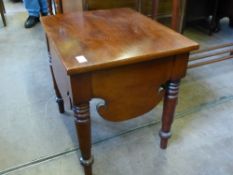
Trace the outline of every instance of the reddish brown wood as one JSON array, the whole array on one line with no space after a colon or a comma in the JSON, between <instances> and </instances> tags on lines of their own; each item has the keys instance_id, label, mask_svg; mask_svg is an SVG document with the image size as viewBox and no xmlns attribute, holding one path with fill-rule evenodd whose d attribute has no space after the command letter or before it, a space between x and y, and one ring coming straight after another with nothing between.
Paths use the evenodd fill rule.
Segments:
<instances>
[{"instance_id":1,"label":"reddish brown wood","mask_svg":"<svg viewBox=\"0 0 233 175\"><path fill-rule=\"evenodd\" d=\"M93 158L91 154L91 135L90 118L89 103L84 103L77 106L74 106L73 108L75 120L77 132L81 154L80 162L81 164L84 168L85 175L92 175L92 168Z\"/></svg>"},{"instance_id":2,"label":"reddish brown wood","mask_svg":"<svg viewBox=\"0 0 233 175\"><path fill-rule=\"evenodd\" d=\"M179 80L171 80L173 81L169 81L166 87L166 90L164 100L164 105L162 117L162 126L161 130L159 134L161 138L160 148L165 149L167 148L168 139L171 137L171 133L170 131L173 120L178 97L179 85Z\"/></svg>"},{"instance_id":3,"label":"reddish brown wood","mask_svg":"<svg viewBox=\"0 0 233 175\"><path fill-rule=\"evenodd\" d=\"M182 8L181 10L181 0L172 0L172 13L171 28L176 31L179 32L180 32L180 26L182 18L183 18L181 12ZM152 19L156 19L157 13L158 15L159 0L152 0Z\"/></svg>"},{"instance_id":4,"label":"reddish brown wood","mask_svg":"<svg viewBox=\"0 0 233 175\"><path fill-rule=\"evenodd\" d=\"M164 104L162 118L162 126L161 130L159 134L161 138L160 146L162 149L166 149L168 141L168 140L171 136L171 132L170 131L174 116L176 106L177 102L179 89L180 79L185 76L186 72L187 65L189 56L187 52L186 54L176 56L173 63L172 73L171 77L167 83L166 88L164 100Z\"/></svg>"},{"instance_id":5,"label":"reddish brown wood","mask_svg":"<svg viewBox=\"0 0 233 175\"><path fill-rule=\"evenodd\" d=\"M80 162L84 169L85 175L92 175L92 168L93 158L91 154L91 127L89 103L92 97L91 80L90 74L85 74L81 75L75 75L71 76L70 82L72 86L71 87L73 105L73 109L78 138L81 154Z\"/></svg>"},{"instance_id":6,"label":"reddish brown wood","mask_svg":"<svg viewBox=\"0 0 233 175\"><path fill-rule=\"evenodd\" d=\"M180 12L181 10L181 1L179 0L173 0L172 3L173 3L172 8L172 29L179 32L180 28L181 16Z\"/></svg>"},{"instance_id":7,"label":"reddish brown wood","mask_svg":"<svg viewBox=\"0 0 233 175\"><path fill-rule=\"evenodd\" d=\"M172 55L175 53L178 54L184 53L198 48L198 45L185 37L154 21L128 8L121 8L123 9L104 10L81 12L67 14L48 17L44 17L42 20L48 35L56 44L57 49L68 74L73 74L114 67L121 65L125 65L155 59ZM85 56L88 62L80 63L76 60L75 56ZM87 21L84 26L84 24L82 21ZM64 49L64 47L68 48L70 49Z\"/></svg>"},{"instance_id":8,"label":"reddish brown wood","mask_svg":"<svg viewBox=\"0 0 233 175\"><path fill-rule=\"evenodd\" d=\"M102 117L108 120L113 121L122 121L133 118L137 117L151 110L160 102L163 97L164 93L160 91L160 87L163 86L170 77L169 73L173 66L172 61L173 57L169 57L164 60L153 60L148 62L133 64L134 65L123 66L111 69L98 71L95 72L92 77L93 95L95 97L104 99L106 101L106 105L98 106L98 111Z\"/></svg>"},{"instance_id":9,"label":"reddish brown wood","mask_svg":"<svg viewBox=\"0 0 233 175\"><path fill-rule=\"evenodd\" d=\"M189 52L198 48L198 44L190 40L168 28L130 9L123 8L121 9L103 10L74 13L45 17L41 19L42 24L48 37L48 43L52 61L52 70L53 76L63 98L69 94L72 102L81 154L81 162L84 167L85 175L91 175L91 165L93 161L91 154L91 129L90 122L89 101L93 98L101 98L106 101L106 106L99 108L99 113L105 118L111 121L121 121L130 119L142 114L150 110L161 100L164 95L160 90L160 86L169 82L164 104L164 108L163 121L161 133L162 148L164 148L164 133L169 132L171 127L172 120L175 109L175 103L174 98L178 92L178 80L185 76L188 60ZM79 60L81 55L84 62Z\"/></svg>"}]
</instances>

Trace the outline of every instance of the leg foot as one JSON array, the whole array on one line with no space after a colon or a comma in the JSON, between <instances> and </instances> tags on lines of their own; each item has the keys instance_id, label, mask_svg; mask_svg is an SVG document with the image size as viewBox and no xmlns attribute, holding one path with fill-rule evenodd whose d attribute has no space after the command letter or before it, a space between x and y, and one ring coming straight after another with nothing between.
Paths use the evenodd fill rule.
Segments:
<instances>
[{"instance_id":1,"label":"leg foot","mask_svg":"<svg viewBox=\"0 0 233 175\"><path fill-rule=\"evenodd\" d=\"M84 160L81 156L80 161L81 165L84 167L84 171L85 175L92 175L92 165L94 161L93 156L88 160Z\"/></svg>"},{"instance_id":2,"label":"leg foot","mask_svg":"<svg viewBox=\"0 0 233 175\"><path fill-rule=\"evenodd\" d=\"M172 135L171 132L166 132L160 131L159 135L161 139L160 146L161 149L166 149L168 142L168 140L171 136Z\"/></svg>"},{"instance_id":3,"label":"leg foot","mask_svg":"<svg viewBox=\"0 0 233 175\"><path fill-rule=\"evenodd\" d=\"M59 111L60 113L64 113L65 112L64 107L64 102L62 98L58 98L57 96L56 101L58 105Z\"/></svg>"},{"instance_id":4,"label":"leg foot","mask_svg":"<svg viewBox=\"0 0 233 175\"><path fill-rule=\"evenodd\" d=\"M177 102L179 87L179 80L175 81L170 81L166 89L164 100L163 112L162 117L162 126L161 130L159 134L161 139L160 147L163 149L166 149L167 147L168 140L171 136L171 132L170 131L174 116L175 109Z\"/></svg>"}]
</instances>

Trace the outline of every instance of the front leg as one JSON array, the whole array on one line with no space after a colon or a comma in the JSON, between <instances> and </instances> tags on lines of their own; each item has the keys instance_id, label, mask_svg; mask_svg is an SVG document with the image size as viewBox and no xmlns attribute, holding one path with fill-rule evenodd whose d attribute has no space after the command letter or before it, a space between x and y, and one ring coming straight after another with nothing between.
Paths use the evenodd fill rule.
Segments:
<instances>
[{"instance_id":1,"label":"front leg","mask_svg":"<svg viewBox=\"0 0 233 175\"><path fill-rule=\"evenodd\" d=\"M75 119L76 129L78 137L81 154L80 162L81 164L84 168L85 175L92 175L92 168L93 158L91 154L91 129L90 118L89 103L85 104L83 104L76 106L73 107L74 115Z\"/></svg>"},{"instance_id":2,"label":"front leg","mask_svg":"<svg viewBox=\"0 0 233 175\"><path fill-rule=\"evenodd\" d=\"M179 85L179 80L175 81L169 81L169 82L166 89L164 100L163 110L162 119L162 126L161 130L159 134L161 138L161 141L160 146L162 149L166 149L168 141L168 140L171 136L171 132L170 131L174 116L176 106L178 97Z\"/></svg>"}]
</instances>

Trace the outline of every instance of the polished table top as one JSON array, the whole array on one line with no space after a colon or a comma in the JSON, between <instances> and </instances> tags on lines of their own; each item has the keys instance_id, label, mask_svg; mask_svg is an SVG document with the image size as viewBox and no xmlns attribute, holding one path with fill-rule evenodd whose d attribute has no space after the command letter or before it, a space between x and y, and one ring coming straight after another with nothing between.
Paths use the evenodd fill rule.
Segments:
<instances>
[{"instance_id":1,"label":"polished table top","mask_svg":"<svg viewBox=\"0 0 233 175\"><path fill-rule=\"evenodd\" d=\"M133 63L162 57L187 52L196 49L198 45L194 42L166 27L128 8L122 8L124 9L103 10L83 12L44 17L41 20L47 35L52 41L56 43L55 47L68 73L71 74L99 69ZM78 60L80 57L81 61Z\"/></svg>"}]
</instances>

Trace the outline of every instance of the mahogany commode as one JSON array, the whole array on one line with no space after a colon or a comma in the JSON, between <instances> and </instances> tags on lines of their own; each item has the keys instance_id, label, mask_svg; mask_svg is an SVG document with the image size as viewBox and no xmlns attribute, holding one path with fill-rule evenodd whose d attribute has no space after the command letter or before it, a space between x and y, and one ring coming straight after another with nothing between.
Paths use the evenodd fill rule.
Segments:
<instances>
[{"instance_id":1,"label":"mahogany commode","mask_svg":"<svg viewBox=\"0 0 233 175\"><path fill-rule=\"evenodd\" d=\"M171 135L170 130L177 101L178 91L180 79L185 76L189 53L191 51L198 48L198 44L190 40L168 28L148 18L133 10L126 8L116 9L81 12L53 16L43 17L41 21L45 31L47 40L50 62L52 76L60 112L64 112L64 103L70 103L73 110L74 114L81 154L80 162L84 167L85 175L91 175L93 159L91 155L91 132L89 103L92 98L100 98L105 100L105 104L98 105L97 109L100 115L104 118L111 121L122 121L137 117L147 112L153 108L164 98L164 107L162 117L162 127L160 132L161 142L161 148L166 148L168 139Z\"/></svg>"}]
</instances>

